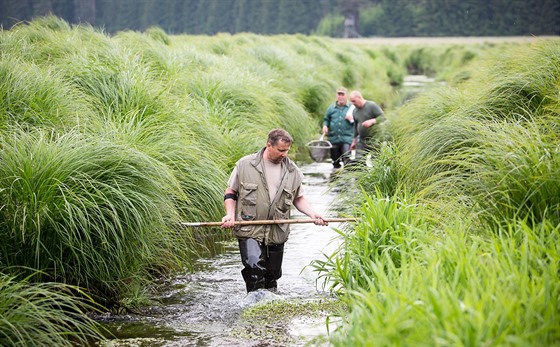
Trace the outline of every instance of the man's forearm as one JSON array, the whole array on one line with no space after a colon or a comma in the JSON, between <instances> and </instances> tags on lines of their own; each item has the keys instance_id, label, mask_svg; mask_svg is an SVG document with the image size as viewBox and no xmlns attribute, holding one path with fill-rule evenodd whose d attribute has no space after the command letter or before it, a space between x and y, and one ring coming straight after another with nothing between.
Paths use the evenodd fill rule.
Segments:
<instances>
[{"instance_id":1,"label":"man's forearm","mask_svg":"<svg viewBox=\"0 0 560 347\"><path fill-rule=\"evenodd\" d=\"M307 199L303 196L302 197L296 198L294 201L294 206L302 213L312 218L316 215L316 213L309 203Z\"/></svg>"}]
</instances>

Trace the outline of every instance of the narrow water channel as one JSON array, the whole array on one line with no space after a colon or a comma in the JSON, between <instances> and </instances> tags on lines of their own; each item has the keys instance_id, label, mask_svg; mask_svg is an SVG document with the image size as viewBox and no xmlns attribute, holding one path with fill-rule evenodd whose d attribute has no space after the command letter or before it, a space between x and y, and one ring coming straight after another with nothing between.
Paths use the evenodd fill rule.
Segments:
<instances>
[{"instance_id":1,"label":"narrow water channel","mask_svg":"<svg viewBox=\"0 0 560 347\"><path fill-rule=\"evenodd\" d=\"M239 319L244 310L264 300L318 300L329 296L316 280L317 274L307 266L314 260L324 259L323 253L330 255L338 245L337 233L333 230L341 225L331 223L327 228L307 223L292 225L290 238L286 244L283 266L283 277L278 281L279 293L261 292L257 296L245 293L245 286L240 273L241 263L236 240L232 239L217 245L215 254L198 260L194 266L195 272L182 274L172 279L159 299L160 305L143 309L139 314L109 315L99 318L102 323L114 334L115 338L101 342L95 347L176 347L180 346L219 347L237 346L242 347L277 347L323 346L309 341L319 341L318 336L326 342L327 330L325 320L292 320L285 329L291 336L290 342L275 343L257 334L238 334L239 330L246 328L241 326ZM329 209L337 197L335 192L327 189L333 166L328 162L299 165L304 173L305 194L315 208L327 217L340 217ZM425 76L407 75L399 92L404 103L429 87L439 84L434 80ZM295 210L292 218L308 218Z\"/></svg>"},{"instance_id":2,"label":"narrow water channel","mask_svg":"<svg viewBox=\"0 0 560 347\"><path fill-rule=\"evenodd\" d=\"M276 344L263 340L258 336L238 336L238 320L243 310L264 300L319 299L329 295L322 291L322 285L316 281L317 274L307 267L314 259L323 259L323 253L331 254L336 246L336 232L332 229L340 226L332 223L328 226L317 226L311 223L292 224L290 238L286 244L283 266L283 276L278 282L278 293L265 291L247 294L240 272L242 268L236 241L232 239L224 242L219 253L214 256L197 260L194 273L184 273L174 278L160 299L161 306L144 308L140 314L118 316L112 315L103 318L104 325L117 337L98 344L103 347L116 346L152 347L157 346L239 346L243 347L256 346L286 346L286 344ZM332 167L329 162L305 164L300 166L304 174L304 184L305 194L316 210L328 217L339 217L329 211L329 207L336 197L336 193L328 190L328 182ZM325 319L314 321L293 321L287 329L295 342L288 346L303 346L313 338L327 335ZM295 210L292 218L308 218Z\"/></svg>"}]
</instances>

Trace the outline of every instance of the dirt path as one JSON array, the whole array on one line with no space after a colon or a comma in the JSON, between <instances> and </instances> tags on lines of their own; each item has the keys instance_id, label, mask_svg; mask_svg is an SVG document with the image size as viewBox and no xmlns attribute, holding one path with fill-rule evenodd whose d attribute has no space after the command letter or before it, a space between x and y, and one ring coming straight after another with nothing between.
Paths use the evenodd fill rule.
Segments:
<instances>
[{"instance_id":1,"label":"dirt path","mask_svg":"<svg viewBox=\"0 0 560 347\"><path fill-rule=\"evenodd\" d=\"M427 45L450 44L471 44L494 43L514 42L523 43L528 43L543 39L560 39L560 36L505 36L501 37L395 37L397 38L383 37L357 38L351 39L336 39L342 41L360 44L383 45Z\"/></svg>"}]
</instances>

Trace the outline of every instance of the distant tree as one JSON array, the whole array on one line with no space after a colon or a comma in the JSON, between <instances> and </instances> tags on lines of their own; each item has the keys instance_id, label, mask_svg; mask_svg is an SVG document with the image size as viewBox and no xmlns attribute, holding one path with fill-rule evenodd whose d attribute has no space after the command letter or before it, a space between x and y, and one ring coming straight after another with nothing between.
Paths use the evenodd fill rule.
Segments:
<instances>
[{"instance_id":1,"label":"distant tree","mask_svg":"<svg viewBox=\"0 0 560 347\"><path fill-rule=\"evenodd\" d=\"M199 34L203 32L204 22L202 15L204 12L204 0L183 0L181 6L181 13L184 13L182 18L183 22L181 28L182 28L181 32L186 33L195 34Z\"/></svg>"},{"instance_id":2,"label":"distant tree","mask_svg":"<svg viewBox=\"0 0 560 347\"><path fill-rule=\"evenodd\" d=\"M236 24L235 17L235 11L234 6L224 6L224 1L210 0L206 4L207 8L208 16L205 22L201 23L203 25L202 32L208 34L214 34L222 32L232 33Z\"/></svg>"},{"instance_id":3,"label":"distant tree","mask_svg":"<svg viewBox=\"0 0 560 347\"><path fill-rule=\"evenodd\" d=\"M51 14L54 14L53 9L53 1L51 0L32 0L30 2L32 6L32 14L34 17L37 16L43 16Z\"/></svg>"},{"instance_id":4,"label":"distant tree","mask_svg":"<svg viewBox=\"0 0 560 347\"><path fill-rule=\"evenodd\" d=\"M147 29L148 27L155 26L162 28L169 32L173 23L173 12L175 0L159 0L157 1L144 1L144 5L140 7L142 21L140 25L140 29L143 30Z\"/></svg>"},{"instance_id":5,"label":"distant tree","mask_svg":"<svg viewBox=\"0 0 560 347\"><path fill-rule=\"evenodd\" d=\"M146 28L142 25L147 22L147 20L144 7L139 3L135 1L127 0L123 0L119 1L114 1L117 5L115 10L117 11L114 24L113 22L112 32L126 30L142 30Z\"/></svg>"},{"instance_id":6,"label":"distant tree","mask_svg":"<svg viewBox=\"0 0 560 347\"><path fill-rule=\"evenodd\" d=\"M279 5L277 15L277 20L276 33L281 34L288 34L298 32L293 30L292 21L293 17L297 14L299 3L289 0L278 0L277 4Z\"/></svg>"},{"instance_id":7,"label":"distant tree","mask_svg":"<svg viewBox=\"0 0 560 347\"><path fill-rule=\"evenodd\" d=\"M231 3L231 7L235 11L233 12L234 22L234 32L245 32L250 31L249 27L253 24L250 22L251 18L256 12L253 6L251 6L250 0L237 0Z\"/></svg>"},{"instance_id":8,"label":"distant tree","mask_svg":"<svg viewBox=\"0 0 560 347\"><path fill-rule=\"evenodd\" d=\"M71 23L87 23L101 27L109 33L125 30L143 30L155 25L172 34L214 34L220 32L234 33L243 31L261 34L304 34L319 33L337 36L343 35L346 28L346 36L445 36L518 35L560 35L560 0L355 0L52 0L0 0L0 23L6 30L19 21L28 21L38 16L53 14Z\"/></svg>"},{"instance_id":9,"label":"distant tree","mask_svg":"<svg viewBox=\"0 0 560 347\"><path fill-rule=\"evenodd\" d=\"M95 26L96 20L96 4L95 0L73 0L74 10L73 19L77 22L85 22Z\"/></svg>"},{"instance_id":10,"label":"distant tree","mask_svg":"<svg viewBox=\"0 0 560 347\"><path fill-rule=\"evenodd\" d=\"M345 18L339 14L328 14L327 16L323 17L319 24L318 24L317 28L313 33L314 35L336 37L342 37L344 33L343 32L344 22Z\"/></svg>"},{"instance_id":11,"label":"distant tree","mask_svg":"<svg viewBox=\"0 0 560 347\"><path fill-rule=\"evenodd\" d=\"M256 25L257 32L264 34L272 34L276 33L277 20L278 4L276 0L261 0L260 5L256 10L255 15L254 21Z\"/></svg>"},{"instance_id":12,"label":"distant tree","mask_svg":"<svg viewBox=\"0 0 560 347\"><path fill-rule=\"evenodd\" d=\"M359 36L360 28L359 29L360 10L365 6L365 0L338 0L337 4L340 12L345 18L344 25L344 37L354 37Z\"/></svg>"},{"instance_id":13,"label":"distant tree","mask_svg":"<svg viewBox=\"0 0 560 347\"><path fill-rule=\"evenodd\" d=\"M0 20L4 28L8 29L18 22L31 18L32 14L32 8L28 1L20 1L0 0Z\"/></svg>"}]
</instances>

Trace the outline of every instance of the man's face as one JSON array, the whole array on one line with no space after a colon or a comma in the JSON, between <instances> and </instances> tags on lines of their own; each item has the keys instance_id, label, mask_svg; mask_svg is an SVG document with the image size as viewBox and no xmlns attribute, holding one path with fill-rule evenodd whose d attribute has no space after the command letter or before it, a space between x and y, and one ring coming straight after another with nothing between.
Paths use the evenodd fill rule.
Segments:
<instances>
[{"instance_id":1,"label":"man's face","mask_svg":"<svg viewBox=\"0 0 560 347\"><path fill-rule=\"evenodd\" d=\"M347 96L345 92L337 92L337 102L339 105L343 105L347 103Z\"/></svg>"},{"instance_id":2,"label":"man's face","mask_svg":"<svg viewBox=\"0 0 560 347\"><path fill-rule=\"evenodd\" d=\"M364 103L364 99L359 97L353 96L350 98L350 102L356 107L361 109L362 108Z\"/></svg>"},{"instance_id":3,"label":"man's face","mask_svg":"<svg viewBox=\"0 0 560 347\"><path fill-rule=\"evenodd\" d=\"M268 160L274 163L275 164L280 164L284 158L288 157L288 152L291 146L291 144L286 142L280 141L279 140L275 146L274 144L274 146L269 143L267 143L267 154Z\"/></svg>"}]
</instances>

